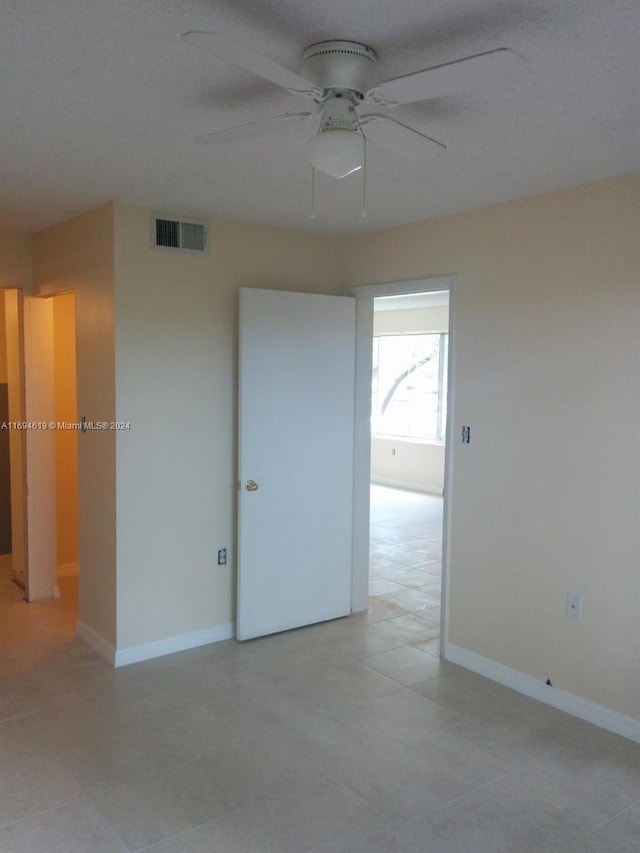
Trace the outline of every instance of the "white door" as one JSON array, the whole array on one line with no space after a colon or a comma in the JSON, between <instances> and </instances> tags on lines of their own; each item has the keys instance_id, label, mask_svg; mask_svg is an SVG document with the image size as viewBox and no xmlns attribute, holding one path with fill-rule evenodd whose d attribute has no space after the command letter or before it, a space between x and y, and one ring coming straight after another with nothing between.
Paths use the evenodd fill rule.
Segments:
<instances>
[{"instance_id":1,"label":"white door","mask_svg":"<svg viewBox=\"0 0 640 853\"><path fill-rule=\"evenodd\" d=\"M238 605L237 636L240 641L350 614L351 610L354 411L355 377L355 302L354 298L242 288L240 298Z\"/></svg>"}]
</instances>

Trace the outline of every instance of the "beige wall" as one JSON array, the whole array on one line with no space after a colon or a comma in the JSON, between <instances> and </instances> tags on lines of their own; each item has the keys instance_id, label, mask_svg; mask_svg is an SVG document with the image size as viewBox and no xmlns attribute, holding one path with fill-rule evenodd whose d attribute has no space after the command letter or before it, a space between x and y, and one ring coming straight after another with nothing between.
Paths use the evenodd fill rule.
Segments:
<instances>
[{"instance_id":1,"label":"beige wall","mask_svg":"<svg viewBox=\"0 0 640 853\"><path fill-rule=\"evenodd\" d=\"M131 422L131 429L117 433L118 581L118 648L124 648L231 623L235 617L236 400L238 289L243 286L334 293L341 293L342 267L338 241L215 219L210 220L210 254L201 256L151 249L149 239L150 209L120 204L116 205L116 419ZM230 559L226 567L216 566L217 548L228 547Z\"/></svg>"},{"instance_id":2,"label":"beige wall","mask_svg":"<svg viewBox=\"0 0 640 853\"><path fill-rule=\"evenodd\" d=\"M15 288L29 291L32 283L32 238L28 235L9 233L0 233L0 288Z\"/></svg>"},{"instance_id":3,"label":"beige wall","mask_svg":"<svg viewBox=\"0 0 640 853\"><path fill-rule=\"evenodd\" d=\"M375 436L371 440L371 481L442 495L444 486L445 445L437 442L414 441ZM448 330L448 306L429 307L379 311L374 312L374 334L388 334L442 332Z\"/></svg>"},{"instance_id":4,"label":"beige wall","mask_svg":"<svg viewBox=\"0 0 640 853\"><path fill-rule=\"evenodd\" d=\"M56 485L57 555L58 577L77 574L78 501L77 486L78 473L77 456L78 433L72 430L58 429L55 434L56 456ZM77 423L75 322L75 298L73 292L52 297L53 313L54 378L55 398L55 420L59 423Z\"/></svg>"},{"instance_id":5,"label":"beige wall","mask_svg":"<svg viewBox=\"0 0 640 853\"><path fill-rule=\"evenodd\" d=\"M34 239L34 285L38 293L46 295L74 291L76 312L77 382L78 415L90 421L113 421L115 416L115 363L113 205L108 205L39 233ZM116 525L115 482L116 478L115 435L112 431L91 431L78 436L78 489L81 496L78 512L78 560L80 568L80 594L79 617L82 623L112 646L116 646Z\"/></svg>"},{"instance_id":6,"label":"beige wall","mask_svg":"<svg viewBox=\"0 0 640 853\"><path fill-rule=\"evenodd\" d=\"M456 330L455 436L463 423L472 425L472 444L453 446L451 517L450 642L571 692L640 719L640 583L638 574L640 483L638 440L640 341L640 180L626 177L349 239L348 278L351 285L456 274L455 326ZM577 592L584 596L584 616L579 622L565 617L566 593Z\"/></svg>"},{"instance_id":7,"label":"beige wall","mask_svg":"<svg viewBox=\"0 0 640 853\"><path fill-rule=\"evenodd\" d=\"M373 483L442 495L444 484L444 445L433 442L421 442L383 437L373 435L371 439L371 479Z\"/></svg>"}]
</instances>

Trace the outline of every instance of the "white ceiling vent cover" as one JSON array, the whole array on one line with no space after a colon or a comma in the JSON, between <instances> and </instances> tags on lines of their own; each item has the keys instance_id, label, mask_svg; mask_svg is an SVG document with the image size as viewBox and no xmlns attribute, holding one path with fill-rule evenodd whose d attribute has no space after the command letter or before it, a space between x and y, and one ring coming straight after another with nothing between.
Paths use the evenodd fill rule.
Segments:
<instances>
[{"instance_id":1,"label":"white ceiling vent cover","mask_svg":"<svg viewBox=\"0 0 640 853\"><path fill-rule=\"evenodd\" d=\"M208 239L207 222L199 220L176 218L154 214L152 218L152 245L158 248L191 253L208 253Z\"/></svg>"}]
</instances>

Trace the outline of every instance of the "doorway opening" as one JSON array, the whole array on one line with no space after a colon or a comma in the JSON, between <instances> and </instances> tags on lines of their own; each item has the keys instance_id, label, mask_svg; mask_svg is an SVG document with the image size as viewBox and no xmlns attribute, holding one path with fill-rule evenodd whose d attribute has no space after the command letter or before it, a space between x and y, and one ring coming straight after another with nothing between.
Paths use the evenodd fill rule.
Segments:
<instances>
[{"instance_id":1,"label":"doorway opening","mask_svg":"<svg viewBox=\"0 0 640 853\"><path fill-rule=\"evenodd\" d=\"M440 655L440 636L443 515L447 406L449 321L449 290L374 297L372 385L369 599L370 610L382 618L391 618L405 641L426 652Z\"/></svg>"},{"instance_id":2,"label":"doorway opening","mask_svg":"<svg viewBox=\"0 0 640 853\"><path fill-rule=\"evenodd\" d=\"M429 652L441 657L445 654L447 627L448 562L450 550L451 526L449 521L453 446L451 439L453 416L452 408L455 365L455 281L453 276L437 277L359 286L348 289L345 294L356 298L356 423L354 501L352 610L356 612L369 609L369 620L380 621L386 631L394 628L392 621L405 615L407 623L424 618L434 623L430 637L423 640L430 645L413 653ZM439 441L424 440L421 452L430 444L439 446L441 480L436 481L422 470L422 484L415 479L415 474L398 476L398 470L385 473L378 470L378 477L387 477L386 482L373 485L396 490L395 498L411 495L407 486L414 490L415 501L431 503L430 511L415 519L416 506L410 524L418 523L413 539L439 540L412 544L423 551L409 559L433 577L417 576L418 586L432 586L431 590L421 590L424 596L434 596L438 583L437 573L441 564L440 604L434 599L419 601L414 587L404 584L409 590L403 597L407 606L411 600L418 613L403 608L396 602L397 612L380 601L382 582L377 581L379 595L370 581L371 576L383 577L375 566L370 573L370 551L372 542L394 551L398 561L397 543L387 529L385 538L375 530L376 517L385 516L386 528L392 527L385 507L378 511L372 500L372 407L373 350L375 320L374 301L389 296L390 316L401 316L393 304L400 306L399 299L406 298L404 308L410 308L409 297L417 298L420 294L443 302L439 307L448 309L435 328L414 327L413 332L447 333L446 343L440 337L440 357L438 363L440 402L426 418L423 407L421 421L440 424ZM404 398L395 408L408 410L412 398L418 397L417 370L397 372L386 392L378 393L378 401L386 399L389 391L409 382L414 387L402 389ZM391 445L387 445L387 462L398 454L398 436L393 436ZM430 395L433 402L437 392L433 383L435 362L432 358ZM421 640L412 635L408 644L419 644ZM407 442L402 453L411 458ZM396 421L400 414L396 410L391 420ZM407 642L404 635L398 638L403 645ZM390 330L401 334L400 326ZM381 554L394 559L393 554ZM394 588L390 592L403 592Z\"/></svg>"},{"instance_id":3,"label":"doorway opening","mask_svg":"<svg viewBox=\"0 0 640 853\"><path fill-rule=\"evenodd\" d=\"M378 297L374 300L372 375L370 546L369 557L369 608L381 617L393 618L404 639L424 651L440 655L440 632L443 507L446 435L449 323L449 290Z\"/></svg>"},{"instance_id":4,"label":"doorway opening","mask_svg":"<svg viewBox=\"0 0 640 853\"><path fill-rule=\"evenodd\" d=\"M45 299L25 298L19 290L0 290L0 407L0 426L7 425L0 431L0 500L5 531L0 536L0 623L11 625L11 631L4 636L2 674L16 674L49 657L55 649L66 646L75 634L77 614L77 437L74 297L70 294ZM27 487L28 475L35 483L34 494L44 496L29 503ZM32 412L25 408L25 386L30 389ZM6 531L6 520L10 518L10 540ZM32 525L33 537L28 537L28 520Z\"/></svg>"}]
</instances>

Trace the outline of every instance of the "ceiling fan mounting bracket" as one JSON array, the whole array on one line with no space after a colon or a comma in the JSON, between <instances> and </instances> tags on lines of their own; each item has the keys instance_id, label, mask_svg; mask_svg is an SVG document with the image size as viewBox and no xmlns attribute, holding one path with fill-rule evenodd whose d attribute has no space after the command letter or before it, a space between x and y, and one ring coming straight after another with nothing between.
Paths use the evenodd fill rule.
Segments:
<instances>
[{"instance_id":1,"label":"ceiling fan mounting bracket","mask_svg":"<svg viewBox=\"0 0 640 853\"><path fill-rule=\"evenodd\" d=\"M323 91L323 101L341 99L350 102L353 106L357 105L362 101L364 96L361 93L354 89L330 88Z\"/></svg>"},{"instance_id":2,"label":"ceiling fan mounting bracket","mask_svg":"<svg viewBox=\"0 0 640 853\"><path fill-rule=\"evenodd\" d=\"M377 58L375 51L365 45L356 42L336 40L312 44L303 52L301 73L304 77L323 90L347 90L356 93L356 97L361 100L370 87Z\"/></svg>"}]
</instances>

